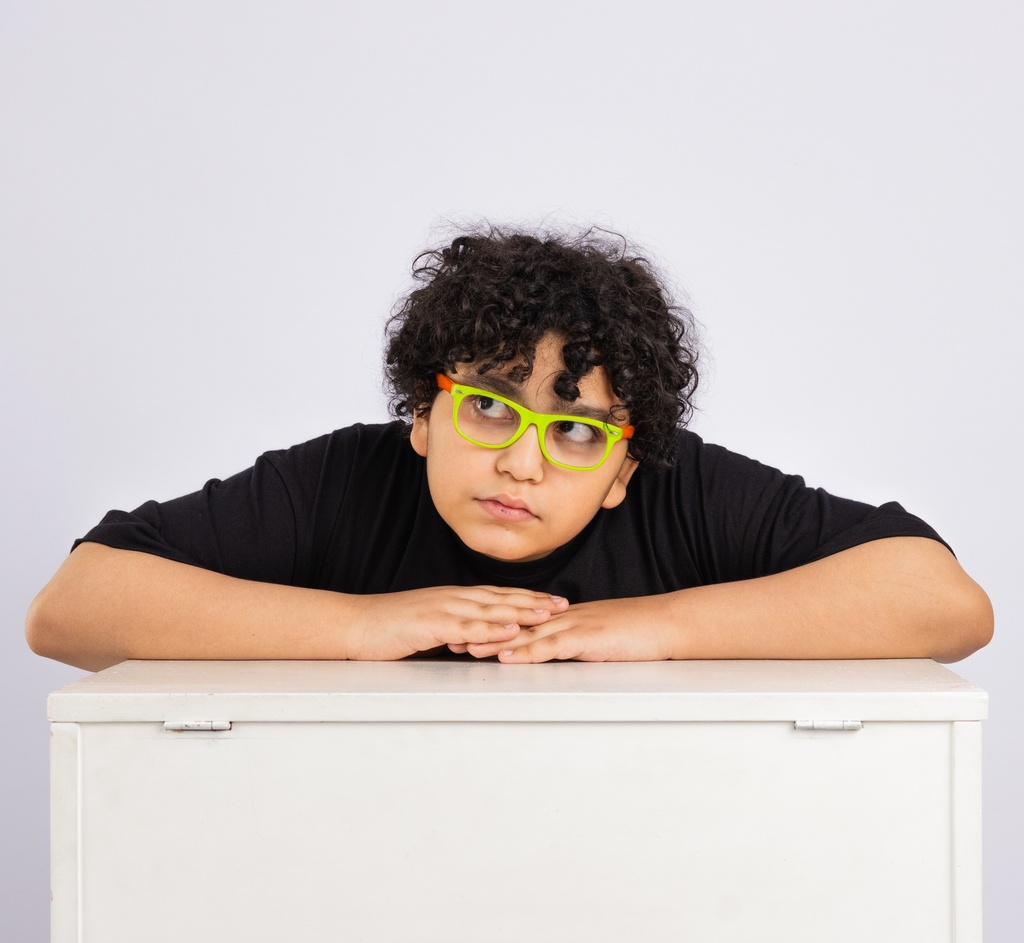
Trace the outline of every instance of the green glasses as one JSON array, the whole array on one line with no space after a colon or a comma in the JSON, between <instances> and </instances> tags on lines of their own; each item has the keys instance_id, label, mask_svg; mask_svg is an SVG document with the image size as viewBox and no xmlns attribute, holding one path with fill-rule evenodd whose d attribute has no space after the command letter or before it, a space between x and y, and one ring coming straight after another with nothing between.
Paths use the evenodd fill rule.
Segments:
<instances>
[{"instance_id":1,"label":"green glasses","mask_svg":"<svg viewBox=\"0 0 1024 943\"><path fill-rule=\"evenodd\" d=\"M496 449L508 447L518 440L531 424L536 428L542 453L547 460L558 467L582 471L592 470L602 466L616 442L633 436L634 426L619 427L597 419L578 416L537 413L492 392L459 384L442 374L436 374L438 387L452 394L454 402L453 412L455 429L464 439L482 447Z\"/></svg>"}]
</instances>

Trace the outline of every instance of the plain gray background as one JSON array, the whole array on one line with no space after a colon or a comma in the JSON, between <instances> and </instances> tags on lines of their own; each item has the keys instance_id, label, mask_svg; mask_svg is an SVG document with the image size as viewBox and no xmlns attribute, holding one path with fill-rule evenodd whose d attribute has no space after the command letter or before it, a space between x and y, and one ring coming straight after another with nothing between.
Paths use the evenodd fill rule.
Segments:
<instances>
[{"instance_id":1,"label":"plain gray background","mask_svg":"<svg viewBox=\"0 0 1024 943\"><path fill-rule=\"evenodd\" d=\"M31 655L21 636L25 608L71 546L106 510L174 496L246 467L262 450L290 445L353 421L385 418L379 372L381 323L408 281L409 261L447 219L595 223L623 230L651 251L703 322L709 352L695 430L840 494L875 502L894 498L935 525L996 604L996 641L955 669L991 692L991 718L985 726L985 882L988 940L1018 940L1022 829L1020 577L1020 379L1024 191L1024 11L1015 3L744 2L699 4L575 2L466 3L6 3L0 7L0 304L2 312L3 678L0 939L45 940L48 920L46 693L82 674Z\"/></svg>"}]
</instances>

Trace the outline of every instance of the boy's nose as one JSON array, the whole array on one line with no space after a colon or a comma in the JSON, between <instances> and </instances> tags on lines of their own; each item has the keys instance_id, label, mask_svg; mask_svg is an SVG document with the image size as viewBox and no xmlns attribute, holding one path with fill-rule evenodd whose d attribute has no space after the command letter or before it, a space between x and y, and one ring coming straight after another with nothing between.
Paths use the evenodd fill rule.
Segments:
<instances>
[{"instance_id":1,"label":"boy's nose","mask_svg":"<svg viewBox=\"0 0 1024 943\"><path fill-rule=\"evenodd\" d=\"M547 462L540 447L539 434L536 426L530 425L516 442L506 448L497 450L497 467L499 471L507 472L518 480L527 480L538 481L542 479Z\"/></svg>"}]
</instances>

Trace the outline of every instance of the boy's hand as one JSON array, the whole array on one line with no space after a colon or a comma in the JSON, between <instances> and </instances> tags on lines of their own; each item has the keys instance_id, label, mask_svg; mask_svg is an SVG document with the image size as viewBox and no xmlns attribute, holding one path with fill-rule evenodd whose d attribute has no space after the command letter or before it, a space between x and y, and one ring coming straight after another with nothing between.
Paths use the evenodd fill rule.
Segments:
<instances>
[{"instance_id":1,"label":"boy's hand","mask_svg":"<svg viewBox=\"0 0 1024 943\"><path fill-rule=\"evenodd\" d=\"M548 620L553 614L563 612L569 604L564 598L520 589L489 586L443 586L385 594L348 597L358 601L360 630L357 634L357 645L347 654L350 659L373 660L392 660L445 645L455 652L466 652L470 645L495 645L495 652L513 643L522 628L535 628Z\"/></svg>"},{"instance_id":2,"label":"boy's hand","mask_svg":"<svg viewBox=\"0 0 1024 943\"><path fill-rule=\"evenodd\" d=\"M473 643L460 649L480 658L497 656L502 663L533 663L554 660L623 661L662 660L672 657L667 633L668 621L660 610L667 597L648 597L605 600L573 605L532 626L523 625L519 633L506 642Z\"/></svg>"}]
</instances>

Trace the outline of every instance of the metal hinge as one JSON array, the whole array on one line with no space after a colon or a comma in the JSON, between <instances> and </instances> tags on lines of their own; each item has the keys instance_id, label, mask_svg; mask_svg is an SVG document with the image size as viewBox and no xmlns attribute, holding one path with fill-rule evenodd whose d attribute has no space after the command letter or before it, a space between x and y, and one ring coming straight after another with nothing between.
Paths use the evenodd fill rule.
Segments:
<instances>
[{"instance_id":1,"label":"metal hinge","mask_svg":"<svg viewBox=\"0 0 1024 943\"><path fill-rule=\"evenodd\" d=\"M168 731L182 732L195 731L226 731L232 728L231 722L225 721L166 721L163 728Z\"/></svg>"},{"instance_id":2,"label":"metal hinge","mask_svg":"<svg viewBox=\"0 0 1024 943\"><path fill-rule=\"evenodd\" d=\"M793 723L796 730L824 730L847 731L854 731L862 729L863 723L858 720L798 720Z\"/></svg>"}]
</instances>

